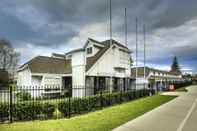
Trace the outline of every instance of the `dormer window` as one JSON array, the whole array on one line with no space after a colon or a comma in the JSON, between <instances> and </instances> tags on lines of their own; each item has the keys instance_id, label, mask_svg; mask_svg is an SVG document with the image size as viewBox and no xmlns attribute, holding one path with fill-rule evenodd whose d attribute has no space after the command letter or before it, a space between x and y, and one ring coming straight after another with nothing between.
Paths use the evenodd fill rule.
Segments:
<instances>
[{"instance_id":1,"label":"dormer window","mask_svg":"<svg viewBox=\"0 0 197 131\"><path fill-rule=\"evenodd\" d=\"M92 47L88 47L90 48L87 48L87 54L92 54Z\"/></svg>"}]
</instances>

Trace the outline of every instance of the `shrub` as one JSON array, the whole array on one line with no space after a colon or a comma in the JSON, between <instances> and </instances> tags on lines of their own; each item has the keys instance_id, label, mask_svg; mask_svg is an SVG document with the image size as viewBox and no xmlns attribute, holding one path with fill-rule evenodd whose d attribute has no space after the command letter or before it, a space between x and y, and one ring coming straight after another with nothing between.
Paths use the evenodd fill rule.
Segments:
<instances>
[{"instance_id":1,"label":"shrub","mask_svg":"<svg viewBox=\"0 0 197 131\"><path fill-rule=\"evenodd\" d=\"M58 106L58 110L63 114L65 115L63 116L68 116L69 112L69 104L68 100L66 100L64 101L59 103Z\"/></svg>"},{"instance_id":2,"label":"shrub","mask_svg":"<svg viewBox=\"0 0 197 131\"><path fill-rule=\"evenodd\" d=\"M25 91L20 91L22 92L18 92L16 95L17 99L20 101L31 100L31 94L30 93Z\"/></svg>"},{"instance_id":3,"label":"shrub","mask_svg":"<svg viewBox=\"0 0 197 131\"><path fill-rule=\"evenodd\" d=\"M95 109L99 107L100 106L100 102L99 104L100 100L98 96L90 96L85 99L88 100L88 104L85 106L87 106L87 110L90 111Z\"/></svg>"},{"instance_id":4,"label":"shrub","mask_svg":"<svg viewBox=\"0 0 197 131\"><path fill-rule=\"evenodd\" d=\"M114 93L112 93L110 99L111 99L111 103L112 105L118 103L120 103L120 93L118 92Z\"/></svg>"},{"instance_id":5,"label":"shrub","mask_svg":"<svg viewBox=\"0 0 197 131\"><path fill-rule=\"evenodd\" d=\"M53 104L48 103L44 103L42 106L42 113L44 114L49 118L51 118L53 115L54 110L55 112L55 105Z\"/></svg>"},{"instance_id":6,"label":"shrub","mask_svg":"<svg viewBox=\"0 0 197 131\"><path fill-rule=\"evenodd\" d=\"M29 103L25 102L27 103L18 103L14 105L13 106L13 116L18 120L27 120L36 119L42 112L42 104L38 103Z\"/></svg>"},{"instance_id":7,"label":"shrub","mask_svg":"<svg viewBox=\"0 0 197 131\"><path fill-rule=\"evenodd\" d=\"M0 103L0 119L7 118L9 117L9 105L6 103Z\"/></svg>"}]
</instances>

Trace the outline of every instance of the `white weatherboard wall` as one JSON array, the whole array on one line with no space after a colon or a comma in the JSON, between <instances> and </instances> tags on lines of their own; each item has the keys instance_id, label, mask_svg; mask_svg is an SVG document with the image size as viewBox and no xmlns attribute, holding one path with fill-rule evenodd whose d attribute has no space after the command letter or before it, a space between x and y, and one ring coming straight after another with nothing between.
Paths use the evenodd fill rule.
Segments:
<instances>
[{"instance_id":1,"label":"white weatherboard wall","mask_svg":"<svg viewBox=\"0 0 197 131\"><path fill-rule=\"evenodd\" d=\"M75 97L81 97L85 96L85 52L83 51L80 51L72 53L72 88L73 88L72 92L72 96Z\"/></svg>"},{"instance_id":2,"label":"white weatherboard wall","mask_svg":"<svg viewBox=\"0 0 197 131\"><path fill-rule=\"evenodd\" d=\"M107 50L103 56L99 59L87 73L87 75L93 76L97 76L97 75L101 76L105 76L122 77L130 77L130 65L129 61L130 57L129 53L126 55L125 53L124 57L126 57L124 63L122 60L121 52L118 47L114 47L116 48L111 48ZM118 67L125 68L125 70L116 70L115 67ZM128 60L127 62L125 61Z\"/></svg>"},{"instance_id":3,"label":"white weatherboard wall","mask_svg":"<svg viewBox=\"0 0 197 131\"><path fill-rule=\"evenodd\" d=\"M18 86L31 86L31 73L29 69L30 68L26 68L18 72L18 76L17 83Z\"/></svg>"}]
</instances>

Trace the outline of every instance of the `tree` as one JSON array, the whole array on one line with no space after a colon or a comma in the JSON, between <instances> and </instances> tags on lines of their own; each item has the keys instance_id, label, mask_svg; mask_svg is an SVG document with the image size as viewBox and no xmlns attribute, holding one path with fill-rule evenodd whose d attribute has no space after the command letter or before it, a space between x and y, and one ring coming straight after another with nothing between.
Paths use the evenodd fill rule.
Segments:
<instances>
[{"instance_id":1,"label":"tree","mask_svg":"<svg viewBox=\"0 0 197 131\"><path fill-rule=\"evenodd\" d=\"M3 39L1 40L0 41L0 69L7 71L11 74L15 72L18 65L19 56L20 56L18 52L15 51L10 42L4 39Z\"/></svg>"},{"instance_id":2,"label":"tree","mask_svg":"<svg viewBox=\"0 0 197 131\"><path fill-rule=\"evenodd\" d=\"M173 59L173 62L172 63L170 72L178 74L181 74L180 68L176 55Z\"/></svg>"},{"instance_id":3,"label":"tree","mask_svg":"<svg viewBox=\"0 0 197 131\"><path fill-rule=\"evenodd\" d=\"M130 66L133 66L133 60L131 56L130 59Z\"/></svg>"}]
</instances>

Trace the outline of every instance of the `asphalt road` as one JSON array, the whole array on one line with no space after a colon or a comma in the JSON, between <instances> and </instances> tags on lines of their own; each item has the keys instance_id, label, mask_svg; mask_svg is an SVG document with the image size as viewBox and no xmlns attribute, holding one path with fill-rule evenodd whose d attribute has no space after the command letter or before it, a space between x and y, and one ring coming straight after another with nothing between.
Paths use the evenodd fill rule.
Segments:
<instances>
[{"instance_id":1,"label":"asphalt road","mask_svg":"<svg viewBox=\"0 0 197 131\"><path fill-rule=\"evenodd\" d=\"M149 112L113 130L114 131L197 131L197 86L191 86L187 88L189 92L181 94L180 96L173 100Z\"/></svg>"}]
</instances>

